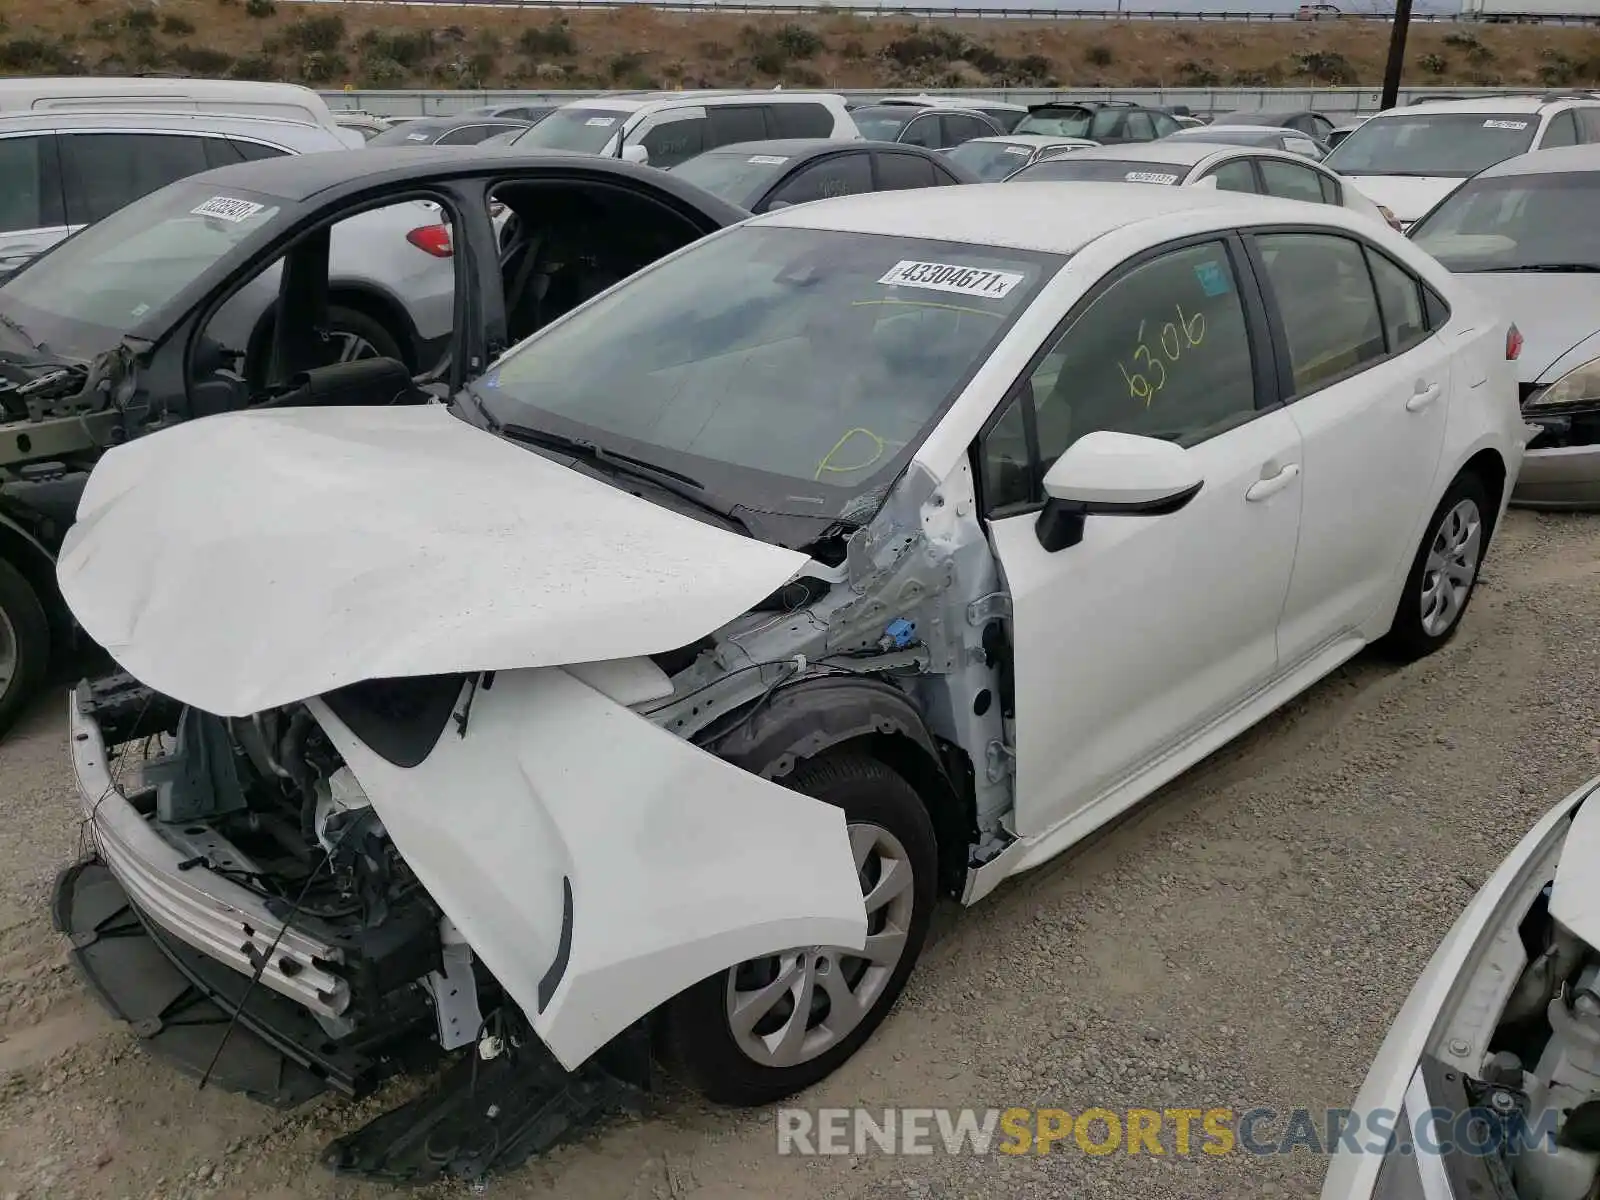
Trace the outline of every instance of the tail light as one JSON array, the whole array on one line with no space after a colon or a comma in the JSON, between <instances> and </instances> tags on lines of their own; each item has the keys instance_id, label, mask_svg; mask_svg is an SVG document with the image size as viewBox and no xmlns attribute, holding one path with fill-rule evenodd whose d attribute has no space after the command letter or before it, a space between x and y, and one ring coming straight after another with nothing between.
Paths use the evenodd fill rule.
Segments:
<instances>
[{"instance_id":1,"label":"tail light","mask_svg":"<svg viewBox=\"0 0 1600 1200\"><path fill-rule=\"evenodd\" d=\"M1380 213L1391 228L1398 232L1403 231L1404 227L1395 215L1392 210L1385 206L1380 205L1379 208Z\"/></svg>"},{"instance_id":2,"label":"tail light","mask_svg":"<svg viewBox=\"0 0 1600 1200\"><path fill-rule=\"evenodd\" d=\"M415 228L406 234L406 240L415 247L435 257L448 258L454 254L450 228L444 224L434 224Z\"/></svg>"},{"instance_id":3,"label":"tail light","mask_svg":"<svg viewBox=\"0 0 1600 1200\"><path fill-rule=\"evenodd\" d=\"M1507 361L1513 361L1517 360L1523 347L1524 339L1516 325L1512 324L1507 331L1505 354Z\"/></svg>"}]
</instances>

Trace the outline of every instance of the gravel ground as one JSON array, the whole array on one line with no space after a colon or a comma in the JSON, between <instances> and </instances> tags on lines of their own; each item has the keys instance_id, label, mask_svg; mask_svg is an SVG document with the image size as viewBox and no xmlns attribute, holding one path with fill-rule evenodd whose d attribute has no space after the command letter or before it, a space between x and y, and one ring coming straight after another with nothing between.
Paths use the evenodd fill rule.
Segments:
<instances>
[{"instance_id":1,"label":"gravel ground","mask_svg":"<svg viewBox=\"0 0 1600 1200\"><path fill-rule=\"evenodd\" d=\"M1389 1022L1433 948L1468 898L1536 817L1600 768L1595 673L1600 661L1600 520L1515 513L1502 531L1462 634L1438 656L1400 671L1364 656L1160 794L1113 830L962 914L948 913L896 1015L860 1055L800 1102L807 1105L1213 1107L1348 1105ZM322 1101L286 1116L193 1084L143 1056L77 985L46 915L49 880L76 849L60 696L50 697L0 750L0 1197L373 1197L382 1190L332 1179L316 1162L325 1141L380 1112L392 1095L355 1106ZM487 1188L495 1196L576 1200L678 1200L1005 1196L1278 1197L1315 1195L1325 1162L1304 1152L1278 1157L1085 1156L1074 1149L1041 1157L779 1158L772 1112L725 1113L669 1088L644 1118L619 1122Z\"/></svg>"}]
</instances>

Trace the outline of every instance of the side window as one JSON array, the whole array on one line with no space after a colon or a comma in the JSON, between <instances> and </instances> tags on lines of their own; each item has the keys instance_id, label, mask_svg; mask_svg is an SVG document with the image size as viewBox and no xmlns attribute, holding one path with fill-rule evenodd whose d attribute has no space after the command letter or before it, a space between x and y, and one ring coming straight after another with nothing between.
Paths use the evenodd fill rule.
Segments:
<instances>
[{"instance_id":1,"label":"side window","mask_svg":"<svg viewBox=\"0 0 1600 1200\"><path fill-rule=\"evenodd\" d=\"M701 153L704 148L705 129L707 120L704 116L672 120L654 126L638 140L648 153L648 161L651 166L666 169Z\"/></svg>"},{"instance_id":2,"label":"side window","mask_svg":"<svg viewBox=\"0 0 1600 1200\"><path fill-rule=\"evenodd\" d=\"M1320 158L1321 154L1314 142L1308 138L1295 136L1284 136L1282 140L1281 148L1290 152L1314 159Z\"/></svg>"},{"instance_id":3,"label":"side window","mask_svg":"<svg viewBox=\"0 0 1600 1200\"><path fill-rule=\"evenodd\" d=\"M1451 310L1447 302L1432 289L1425 284L1423 289L1427 322L1430 332L1439 330L1447 323L1451 315Z\"/></svg>"},{"instance_id":4,"label":"side window","mask_svg":"<svg viewBox=\"0 0 1600 1200\"><path fill-rule=\"evenodd\" d=\"M992 136L994 132L984 121L971 116L959 114L946 114L943 118L945 125L945 147L954 146L977 137Z\"/></svg>"},{"instance_id":5,"label":"side window","mask_svg":"<svg viewBox=\"0 0 1600 1200\"><path fill-rule=\"evenodd\" d=\"M1348 239L1324 234L1272 234L1256 239L1277 304L1287 341L1296 396L1303 396L1384 357L1386 350L1377 300L1360 244Z\"/></svg>"},{"instance_id":6,"label":"side window","mask_svg":"<svg viewBox=\"0 0 1600 1200\"><path fill-rule=\"evenodd\" d=\"M918 116L910 122L898 140L903 143L920 146L930 149L940 149L942 136L939 115L930 113Z\"/></svg>"},{"instance_id":7,"label":"side window","mask_svg":"<svg viewBox=\"0 0 1600 1200\"><path fill-rule=\"evenodd\" d=\"M1147 141L1152 140L1156 137L1154 124L1149 113L1137 111L1127 114L1126 136L1132 141Z\"/></svg>"},{"instance_id":8,"label":"side window","mask_svg":"<svg viewBox=\"0 0 1600 1200\"><path fill-rule=\"evenodd\" d=\"M260 143L230 138L231 144L244 161L253 161L283 156L286 152L278 148Z\"/></svg>"},{"instance_id":9,"label":"side window","mask_svg":"<svg viewBox=\"0 0 1600 1200\"><path fill-rule=\"evenodd\" d=\"M1584 107L1574 110L1585 142L1600 142L1600 107Z\"/></svg>"},{"instance_id":10,"label":"side window","mask_svg":"<svg viewBox=\"0 0 1600 1200\"><path fill-rule=\"evenodd\" d=\"M1577 144L1580 140L1575 116L1570 108L1559 113L1551 120L1540 143L1540 148L1550 148Z\"/></svg>"},{"instance_id":11,"label":"side window","mask_svg":"<svg viewBox=\"0 0 1600 1200\"><path fill-rule=\"evenodd\" d=\"M936 181L931 162L923 158L912 154L885 152L877 155L878 190L883 191L921 188L935 185Z\"/></svg>"},{"instance_id":12,"label":"side window","mask_svg":"<svg viewBox=\"0 0 1600 1200\"><path fill-rule=\"evenodd\" d=\"M769 131L765 136L773 138L792 138L831 137L834 131L834 118L832 112L822 104L802 102L765 105Z\"/></svg>"},{"instance_id":13,"label":"side window","mask_svg":"<svg viewBox=\"0 0 1600 1200\"><path fill-rule=\"evenodd\" d=\"M1324 203L1335 205L1342 205L1342 191L1339 183L1336 178L1329 174L1319 172L1318 177Z\"/></svg>"},{"instance_id":14,"label":"side window","mask_svg":"<svg viewBox=\"0 0 1600 1200\"><path fill-rule=\"evenodd\" d=\"M201 138L158 134L68 134L60 137L68 224L88 224L102 219L129 203L172 182L209 169L204 143Z\"/></svg>"},{"instance_id":15,"label":"side window","mask_svg":"<svg viewBox=\"0 0 1600 1200\"><path fill-rule=\"evenodd\" d=\"M55 165L54 142L52 135L0 138L0 179L5 183L0 188L0 233L54 227L65 223L62 211L60 185Z\"/></svg>"},{"instance_id":16,"label":"side window","mask_svg":"<svg viewBox=\"0 0 1600 1200\"><path fill-rule=\"evenodd\" d=\"M1035 366L985 443L981 457L986 500L991 510L1039 500L1044 473L1073 442L1091 431L1106 430L1163 438L1190 447L1249 420L1256 414L1253 362L1245 316L1226 244L1214 241L1172 251L1127 271L1089 303ZM1031 415L1038 455L1018 454L1018 432L1025 432Z\"/></svg>"},{"instance_id":17,"label":"side window","mask_svg":"<svg viewBox=\"0 0 1600 1200\"><path fill-rule=\"evenodd\" d=\"M1094 113L1086 136L1090 139L1100 141L1116 138L1122 133L1124 113L1119 110L1101 110Z\"/></svg>"},{"instance_id":18,"label":"side window","mask_svg":"<svg viewBox=\"0 0 1600 1200\"><path fill-rule=\"evenodd\" d=\"M856 152L836 155L802 169L785 182L767 203L769 207L778 203L797 204L832 197L864 193L872 190L872 175L867 153Z\"/></svg>"},{"instance_id":19,"label":"side window","mask_svg":"<svg viewBox=\"0 0 1600 1200\"><path fill-rule=\"evenodd\" d=\"M1163 138L1176 132L1182 127L1175 119L1165 114L1157 113L1151 115L1154 125L1156 138Z\"/></svg>"},{"instance_id":20,"label":"side window","mask_svg":"<svg viewBox=\"0 0 1600 1200\"><path fill-rule=\"evenodd\" d=\"M1420 283L1415 277L1388 258L1368 247L1366 252L1376 289L1390 354L1402 352L1426 339L1428 332Z\"/></svg>"},{"instance_id":21,"label":"side window","mask_svg":"<svg viewBox=\"0 0 1600 1200\"><path fill-rule=\"evenodd\" d=\"M707 107L707 122L706 149L737 143L763 140L767 139L766 120L761 106L747 105L723 105Z\"/></svg>"},{"instance_id":22,"label":"side window","mask_svg":"<svg viewBox=\"0 0 1600 1200\"><path fill-rule=\"evenodd\" d=\"M436 144L445 145L476 145L495 135L517 127L513 125L495 124L482 124L460 127L449 131L439 137Z\"/></svg>"},{"instance_id":23,"label":"side window","mask_svg":"<svg viewBox=\"0 0 1600 1200\"><path fill-rule=\"evenodd\" d=\"M1323 202L1322 188L1317 172L1294 164L1275 159L1262 158L1258 164L1262 174L1266 195L1319 203Z\"/></svg>"},{"instance_id":24,"label":"side window","mask_svg":"<svg viewBox=\"0 0 1600 1200\"><path fill-rule=\"evenodd\" d=\"M1231 160L1220 165L1209 174L1217 179L1217 188L1221 190L1250 193L1258 193L1259 191L1253 167L1248 159L1239 158Z\"/></svg>"}]
</instances>

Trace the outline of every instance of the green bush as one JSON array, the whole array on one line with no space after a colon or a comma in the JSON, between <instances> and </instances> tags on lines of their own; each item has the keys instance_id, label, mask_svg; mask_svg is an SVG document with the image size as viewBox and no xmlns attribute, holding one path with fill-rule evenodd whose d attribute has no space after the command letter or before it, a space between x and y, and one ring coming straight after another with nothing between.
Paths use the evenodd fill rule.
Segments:
<instances>
[{"instance_id":1,"label":"green bush","mask_svg":"<svg viewBox=\"0 0 1600 1200\"><path fill-rule=\"evenodd\" d=\"M1103 68L1112 65L1114 57L1110 47L1103 44L1095 44L1088 47L1084 54L1085 61L1094 66Z\"/></svg>"},{"instance_id":2,"label":"green bush","mask_svg":"<svg viewBox=\"0 0 1600 1200\"><path fill-rule=\"evenodd\" d=\"M1418 66L1425 72L1432 75L1443 75L1448 69L1448 60L1437 53L1423 54L1418 61Z\"/></svg>"},{"instance_id":3,"label":"green bush","mask_svg":"<svg viewBox=\"0 0 1600 1200\"><path fill-rule=\"evenodd\" d=\"M414 69L422 65L435 54L436 50L431 30L405 30L386 32L368 30L359 37L356 44L365 60L388 60L407 69Z\"/></svg>"},{"instance_id":4,"label":"green bush","mask_svg":"<svg viewBox=\"0 0 1600 1200\"><path fill-rule=\"evenodd\" d=\"M798 59L810 59L827 49L826 40L815 31L794 23L787 23L776 30L773 36L775 42L792 57Z\"/></svg>"},{"instance_id":5,"label":"green bush","mask_svg":"<svg viewBox=\"0 0 1600 1200\"><path fill-rule=\"evenodd\" d=\"M1329 51L1316 51L1294 55L1296 72L1328 85L1349 85L1357 82L1356 71L1342 54Z\"/></svg>"},{"instance_id":6,"label":"green bush","mask_svg":"<svg viewBox=\"0 0 1600 1200\"><path fill-rule=\"evenodd\" d=\"M517 39L518 49L525 55L531 57L564 57L574 55L578 49L576 40L566 19L560 18L544 26L525 29Z\"/></svg>"},{"instance_id":7,"label":"green bush","mask_svg":"<svg viewBox=\"0 0 1600 1200\"><path fill-rule=\"evenodd\" d=\"M607 75L612 82L620 82L639 73L645 60L643 52L627 51L612 56L607 64Z\"/></svg>"},{"instance_id":8,"label":"green bush","mask_svg":"<svg viewBox=\"0 0 1600 1200\"><path fill-rule=\"evenodd\" d=\"M407 67L395 59L383 57L373 57L361 59L359 74L361 86L365 88L384 89L396 88L407 82L408 74Z\"/></svg>"},{"instance_id":9,"label":"green bush","mask_svg":"<svg viewBox=\"0 0 1600 1200\"><path fill-rule=\"evenodd\" d=\"M121 24L127 30L135 32L149 32L154 30L160 21L154 8L145 6L128 6L121 15Z\"/></svg>"},{"instance_id":10,"label":"green bush","mask_svg":"<svg viewBox=\"0 0 1600 1200\"><path fill-rule=\"evenodd\" d=\"M172 14L161 19L161 29L164 34L183 37L193 35L196 31L195 25L188 19L176 14Z\"/></svg>"},{"instance_id":11,"label":"green bush","mask_svg":"<svg viewBox=\"0 0 1600 1200\"><path fill-rule=\"evenodd\" d=\"M275 14L276 10L275 0L245 0L244 9L247 16L259 19L269 18Z\"/></svg>"},{"instance_id":12,"label":"green bush","mask_svg":"<svg viewBox=\"0 0 1600 1200\"><path fill-rule=\"evenodd\" d=\"M1177 65L1176 76L1181 87L1208 88L1222 86L1222 76L1212 68L1210 64L1187 60Z\"/></svg>"},{"instance_id":13,"label":"green bush","mask_svg":"<svg viewBox=\"0 0 1600 1200\"><path fill-rule=\"evenodd\" d=\"M256 54L241 57L235 61L229 73L232 78L253 81L277 81L280 74L275 60L268 55Z\"/></svg>"},{"instance_id":14,"label":"green bush","mask_svg":"<svg viewBox=\"0 0 1600 1200\"><path fill-rule=\"evenodd\" d=\"M59 43L39 37L19 36L0 43L0 69L46 73L76 73L73 69L75 58Z\"/></svg>"},{"instance_id":15,"label":"green bush","mask_svg":"<svg viewBox=\"0 0 1600 1200\"><path fill-rule=\"evenodd\" d=\"M346 29L343 18L337 14L323 14L300 17L285 27L281 33L282 42L286 49L327 55L336 51L344 44Z\"/></svg>"},{"instance_id":16,"label":"green bush","mask_svg":"<svg viewBox=\"0 0 1600 1200\"><path fill-rule=\"evenodd\" d=\"M347 64L343 56L334 51L312 50L306 52L300 60L299 69L300 78L306 83L317 84L331 83L347 75Z\"/></svg>"},{"instance_id":17,"label":"green bush","mask_svg":"<svg viewBox=\"0 0 1600 1200\"><path fill-rule=\"evenodd\" d=\"M197 47L181 44L169 50L169 56L174 64L191 73L204 76L221 76L227 74L234 65L234 55L206 47Z\"/></svg>"}]
</instances>

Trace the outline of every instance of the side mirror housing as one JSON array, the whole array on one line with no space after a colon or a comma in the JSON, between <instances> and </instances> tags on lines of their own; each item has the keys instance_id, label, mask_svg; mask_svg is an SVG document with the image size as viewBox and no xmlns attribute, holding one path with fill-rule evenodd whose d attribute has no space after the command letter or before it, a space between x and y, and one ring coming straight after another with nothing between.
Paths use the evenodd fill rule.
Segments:
<instances>
[{"instance_id":1,"label":"side mirror housing","mask_svg":"<svg viewBox=\"0 0 1600 1200\"><path fill-rule=\"evenodd\" d=\"M1075 441L1053 464L1042 483L1047 499L1035 529L1042 547L1051 553L1081 542L1088 515L1162 515L1179 510L1200 491L1204 481L1188 451L1171 442L1123 433L1096 430Z\"/></svg>"},{"instance_id":2,"label":"side mirror housing","mask_svg":"<svg viewBox=\"0 0 1600 1200\"><path fill-rule=\"evenodd\" d=\"M1215 190L1219 187L1217 176L1213 174L1205 177L1197 181L1191 186L1201 189Z\"/></svg>"},{"instance_id":3,"label":"side mirror housing","mask_svg":"<svg viewBox=\"0 0 1600 1200\"><path fill-rule=\"evenodd\" d=\"M643 145L631 144L623 147L621 154L623 160L632 163L643 165L648 164L649 156L647 149Z\"/></svg>"}]
</instances>

